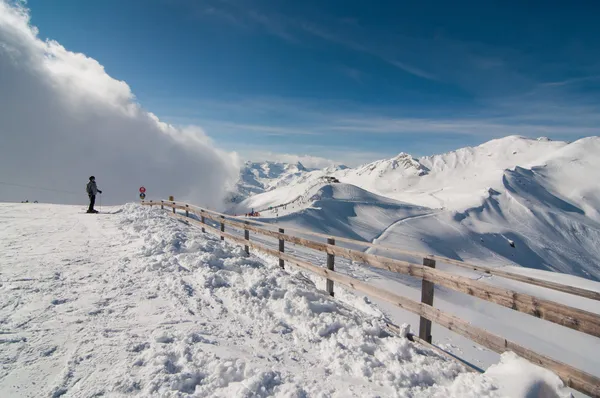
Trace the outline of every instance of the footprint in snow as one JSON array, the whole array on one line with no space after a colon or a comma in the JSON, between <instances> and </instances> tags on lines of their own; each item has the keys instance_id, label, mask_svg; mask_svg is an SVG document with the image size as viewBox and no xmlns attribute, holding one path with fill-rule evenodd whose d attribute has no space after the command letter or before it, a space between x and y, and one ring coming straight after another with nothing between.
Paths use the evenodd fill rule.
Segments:
<instances>
[{"instance_id":1,"label":"footprint in snow","mask_svg":"<svg viewBox=\"0 0 600 398\"><path fill-rule=\"evenodd\" d=\"M46 357L51 356L58 348L58 346L53 346L41 352L41 356Z\"/></svg>"},{"instance_id":2,"label":"footprint in snow","mask_svg":"<svg viewBox=\"0 0 600 398\"><path fill-rule=\"evenodd\" d=\"M131 352L140 352L146 349L150 348L150 344L148 342L144 342L144 343L133 344L132 346L128 347L128 349L127 350Z\"/></svg>"}]
</instances>

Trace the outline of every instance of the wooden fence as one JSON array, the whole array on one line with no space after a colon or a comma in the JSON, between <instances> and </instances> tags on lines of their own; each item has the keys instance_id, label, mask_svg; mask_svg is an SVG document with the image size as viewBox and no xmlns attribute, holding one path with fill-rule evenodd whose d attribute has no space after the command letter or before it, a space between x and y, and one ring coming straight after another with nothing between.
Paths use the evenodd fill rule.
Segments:
<instances>
[{"instance_id":1,"label":"wooden fence","mask_svg":"<svg viewBox=\"0 0 600 398\"><path fill-rule=\"evenodd\" d=\"M143 205L171 208L174 217L201 226L203 232L207 231L244 246L247 254L251 248L262 251L279 259L279 265L283 268L286 262L320 276L326 279L326 291L333 296L335 283L390 303L420 316L418 340L430 344L432 321L446 328L498 353L512 351L524 358L557 374L567 386L593 397L600 397L600 378L538 353L433 307L435 284L466 294L600 338L600 315L534 296L514 291L436 269L436 261L452 264L461 267L595 300L600 300L600 293L593 291L477 265L443 257L408 251L340 237L332 236L294 228L270 230L274 225L250 219L243 221L231 216L190 205L164 201L142 201ZM422 279L421 303L339 273L335 271L335 255L374 267ZM285 241L327 254L327 268L317 266L285 253ZM392 252L423 258L422 265L337 246L335 241L387 250ZM279 240L278 251L250 240L250 231ZM289 234L290 231L326 239L324 243ZM226 225L244 232L244 238L225 232ZM221 227L216 228L206 223L206 219L212 220ZM190 213L195 214L200 220L189 217ZM184 211L185 215L178 213L178 209Z\"/></svg>"}]
</instances>

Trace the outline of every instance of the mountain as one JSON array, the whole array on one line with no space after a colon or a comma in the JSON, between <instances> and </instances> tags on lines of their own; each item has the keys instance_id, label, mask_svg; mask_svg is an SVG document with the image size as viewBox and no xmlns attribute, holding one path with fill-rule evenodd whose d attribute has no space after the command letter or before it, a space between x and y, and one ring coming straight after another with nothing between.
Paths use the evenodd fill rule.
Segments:
<instances>
[{"instance_id":1,"label":"mountain","mask_svg":"<svg viewBox=\"0 0 600 398\"><path fill-rule=\"evenodd\" d=\"M299 162L293 164L267 161L263 162L256 162L246 161L240 171L239 178L235 186L231 189L226 201L229 203L238 203L247 198L257 194L265 192L280 186L285 185L290 181L301 176L309 171Z\"/></svg>"},{"instance_id":2,"label":"mountain","mask_svg":"<svg viewBox=\"0 0 600 398\"><path fill-rule=\"evenodd\" d=\"M374 162L356 169L350 169L335 174L341 181L348 182L381 195L424 206L459 210L480 204L486 197L488 188L502 189L502 177L504 170L518 166L527 167L543 163L548 156L567 145L566 142L543 139L530 139L518 136L509 136L504 138L493 140L476 147L467 147L443 154L414 159L410 155L402 154L395 158Z\"/></svg>"},{"instance_id":3,"label":"mountain","mask_svg":"<svg viewBox=\"0 0 600 398\"><path fill-rule=\"evenodd\" d=\"M239 179L226 197L226 207L230 208L232 204L239 203L252 196L286 186L293 182L299 182L303 181L313 172L317 171L321 173L325 172L330 173L347 169L345 165L332 166L322 170L307 168L300 162L292 163L275 162L271 161L257 162L247 161L240 170Z\"/></svg>"},{"instance_id":4,"label":"mountain","mask_svg":"<svg viewBox=\"0 0 600 398\"><path fill-rule=\"evenodd\" d=\"M572 143L514 136L509 136L474 147L462 148L448 153L418 158L402 153L393 158L376 161L356 168L317 170L286 178L285 183L236 204L234 210L238 214L254 209L261 212L262 218L330 233L338 232L342 235L411 250L428 252L462 260L482 261L499 266L514 265L571 274L594 280L600 280L600 249L596 247L600 239L600 185L592 176L600 167L600 137L589 137ZM337 195L329 196L325 202L321 193L338 186L349 192L367 192L371 197L367 211L363 201ZM390 199L397 206L410 210L411 215L423 214L423 218L390 212ZM332 183L332 177L341 183Z\"/></svg>"}]
</instances>

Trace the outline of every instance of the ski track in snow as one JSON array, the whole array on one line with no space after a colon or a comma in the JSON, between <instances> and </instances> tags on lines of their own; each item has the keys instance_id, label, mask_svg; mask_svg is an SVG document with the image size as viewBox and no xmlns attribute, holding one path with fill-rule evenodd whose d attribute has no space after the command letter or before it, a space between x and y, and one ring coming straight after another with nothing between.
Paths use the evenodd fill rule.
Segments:
<instances>
[{"instance_id":1,"label":"ski track in snow","mask_svg":"<svg viewBox=\"0 0 600 398\"><path fill-rule=\"evenodd\" d=\"M404 223L408 221L422 218L434 216L438 214L438 212L431 212L431 213L409 216L401 219L395 222L386 228L377 236L372 240L372 243L375 244L381 239L385 239L389 231L392 231L396 226ZM365 252L370 254L372 250L376 249L369 247Z\"/></svg>"},{"instance_id":2,"label":"ski track in snow","mask_svg":"<svg viewBox=\"0 0 600 398\"><path fill-rule=\"evenodd\" d=\"M159 210L127 205L120 214L102 217L78 213L73 206L0 205L0 284L0 393L1 397L184 396L260 397L264 396L303 397L393 396L422 397L502 396L497 388L500 378L463 372L463 367L403 338L385 333L381 312L360 297L362 312L329 296L301 273L281 270L273 259L244 255L243 250L173 219ZM506 357L507 364L518 360Z\"/></svg>"}]
</instances>

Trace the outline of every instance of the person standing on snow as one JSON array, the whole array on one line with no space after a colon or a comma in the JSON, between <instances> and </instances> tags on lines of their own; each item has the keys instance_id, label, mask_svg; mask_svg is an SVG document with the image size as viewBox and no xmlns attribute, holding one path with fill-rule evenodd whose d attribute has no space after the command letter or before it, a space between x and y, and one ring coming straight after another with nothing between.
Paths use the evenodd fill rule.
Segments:
<instances>
[{"instance_id":1,"label":"person standing on snow","mask_svg":"<svg viewBox=\"0 0 600 398\"><path fill-rule=\"evenodd\" d=\"M97 188L95 178L94 176L91 176L88 183L86 188L86 192L87 192L90 200L89 209L88 207L87 213L98 213L98 211L94 209L96 194L98 193L102 194L102 191Z\"/></svg>"}]
</instances>

